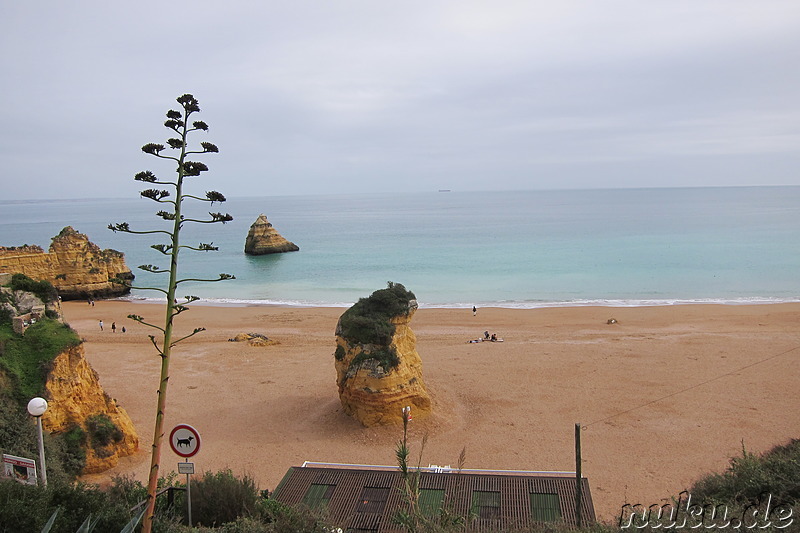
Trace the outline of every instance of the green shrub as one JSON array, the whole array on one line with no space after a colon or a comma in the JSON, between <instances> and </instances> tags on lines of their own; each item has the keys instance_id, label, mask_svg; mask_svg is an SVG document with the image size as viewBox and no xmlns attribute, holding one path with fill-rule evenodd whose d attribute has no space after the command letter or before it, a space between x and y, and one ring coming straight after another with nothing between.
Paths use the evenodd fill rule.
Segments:
<instances>
[{"instance_id":1,"label":"green shrub","mask_svg":"<svg viewBox=\"0 0 800 533\"><path fill-rule=\"evenodd\" d=\"M84 447L86 443L86 434L82 428L77 425L73 425L72 428L60 435L62 454L62 466L64 471L71 476L78 476L86 465L86 452Z\"/></svg>"},{"instance_id":2,"label":"green shrub","mask_svg":"<svg viewBox=\"0 0 800 533\"><path fill-rule=\"evenodd\" d=\"M47 511L49 504L47 493L40 487L24 485L10 479L0 477L0 522L0 533L16 533L22 531L40 531L49 517Z\"/></svg>"},{"instance_id":3,"label":"green shrub","mask_svg":"<svg viewBox=\"0 0 800 533\"><path fill-rule=\"evenodd\" d=\"M743 444L741 457L731 458L729 468L723 473L716 473L706 476L695 483L690 492L696 501L711 501L742 505L756 503L762 493L768 493L778 500L793 504L800 502L800 439L793 439L788 444L776 447L760 456L747 452Z\"/></svg>"},{"instance_id":4,"label":"green shrub","mask_svg":"<svg viewBox=\"0 0 800 533\"><path fill-rule=\"evenodd\" d=\"M394 332L394 325L389 321L394 317L407 314L409 310L409 302L415 298L414 294L406 289L402 284L389 282L386 289L381 289L374 292L367 298L362 298L342 315L340 321L343 335L349 340L364 344L388 344Z\"/></svg>"},{"instance_id":5,"label":"green shrub","mask_svg":"<svg viewBox=\"0 0 800 533\"><path fill-rule=\"evenodd\" d=\"M386 316L376 314L364 316L358 315L348 315L345 313L342 317L342 332L349 341L362 344L389 344L395 330L394 325L388 321Z\"/></svg>"},{"instance_id":6,"label":"green shrub","mask_svg":"<svg viewBox=\"0 0 800 533\"><path fill-rule=\"evenodd\" d=\"M93 448L98 449L96 448L106 446L114 442L120 442L125 437L122 432L107 415L102 413L90 416L87 420L86 424Z\"/></svg>"},{"instance_id":7,"label":"green shrub","mask_svg":"<svg viewBox=\"0 0 800 533\"><path fill-rule=\"evenodd\" d=\"M109 495L112 500L123 502L126 507L132 508L147 498L147 492L143 484L131 476L125 475L115 475L112 479L112 484L108 490Z\"/></svg>"},{"instance_id":8,"label":"green shrub","mask_svg":"<svg viewBox=\"0 0 800 533\"><path fill-rule=\"evenodd\" d=\"M58 294L53 285L46 281L36 281L20 273L13 274L9 287L13 290L19 290L33 293L44 302L52 301L57 299Z\"/></svg>"},{"instance_id":9,"label":"green shrub","mask_svg":"<svg viewBox=\"0 0 800 533\"><path fill-rule=\"evenodd\" d=\"M93 485L52 482L47 487L23 485L11 480L0 479L0 528L0 533L39 532L56 509L61 509L50 533L75 533L83 522L90 515L98 521L94 531L103 532L119 532L131 518L131 514L122 502L115 501L104 491Z\"/></svg>"},{"instance_id":10,"label":"green shrub","mask_svg":"<svg viewBox=\"0 0 800 533\"><path fill-rule=\"evenodd\" d=\"M381 289L374 292L367 298L362 298L340 317L341 334L350 342L362 344L376 344L388 347L395 332L395 325L390 321L395 317L409 314L409 303L416 298L414 294L399 283L388 282L386 289ZM356 364L366 359L377 359L385 369L394 368L399 362L397 355L390 348L383 350L379 349L367 351L355 358L351 364Z\"/></svg>"},{"instance_id":11,"label":"green shrub","mask_svg":"<svg viewBox=\"0 0 800 533\"><path fill-rule=\"evenodd\" d=\"M192 482L191 490L192 506L192 519L194 523L209 526L219 526L225 523L234 521L239 517L248 516L255 512L257 502L259 498L259 492L254 480L246 475L239 479L229 470L224 470L216 473L207 472L198 480Z\"/></svg>"},{"instance_id":12,"label":"green shrub","mask_svg":"<svg viewBox=\"0 0 800 533\"><path fill-rule=\"evenodd\" d=\"M324 510L311 510L304 506L294 507L289 506L272 499L264 499L259 502L258 510L262 521L270 526L262 531L273 533L329 533L334 531ZM254 533L263 530L253 530Z\"/></svg>"}]
</instances>

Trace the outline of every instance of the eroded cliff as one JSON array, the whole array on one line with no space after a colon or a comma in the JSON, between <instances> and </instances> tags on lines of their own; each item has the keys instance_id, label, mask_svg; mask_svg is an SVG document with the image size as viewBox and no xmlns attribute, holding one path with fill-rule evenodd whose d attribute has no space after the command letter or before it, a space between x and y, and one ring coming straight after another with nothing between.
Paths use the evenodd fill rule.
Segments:
<instances>
[{"instance_id":1,"label":"eroded cliff","mask_svg":"<svg viewBox=\"0 0 800 533\"><path fill-rule=\"evenodd\" d=\"M24 274L32 279L50 282L58 291L62 299L100 298L120 296L128 293L130 289L123 285L110 282L114 278L133 280L133 275L125 263L124 253L109 249L102 250L85 236L68 226L53 238L47 254L40 246L0 247L0 272Z\"/></svg>"},{"instance_id":2,"label":"eroded cliff","mask_svg":"<svg viewBox=\"0 0 800 533\"><path fill-rule=\"evenodd\" d=\"M65 433L80 428L83 446L86 452L86 464L83 470L85 474L101 472L115 466L121 457L131 455L138 450L139 439L130 417L101 387L97 374L85 359L83 344L69 348L54 358L45 383L45 397L49 405L42 419L43 428L52 433Z\"/></svg>"}]
</instances>

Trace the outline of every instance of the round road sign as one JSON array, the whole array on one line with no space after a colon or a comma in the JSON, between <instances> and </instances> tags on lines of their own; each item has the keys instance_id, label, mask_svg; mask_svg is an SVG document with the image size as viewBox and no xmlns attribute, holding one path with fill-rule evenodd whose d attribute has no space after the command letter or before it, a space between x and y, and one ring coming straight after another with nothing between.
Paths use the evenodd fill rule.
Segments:
<instances>
[{"instance_id":1,"label":"round road sign","mask_svg":"<svg viewBox=\"0 0 800 533\"><path fill-rule=\"evenodd\" d=\"M186 458L194 456L199 451L200 445L200 437L198 432L191 426L184 424L178 424L172 431L170 435L170 444L173 451L178 455Z\"/></svg>"}]
</instances>

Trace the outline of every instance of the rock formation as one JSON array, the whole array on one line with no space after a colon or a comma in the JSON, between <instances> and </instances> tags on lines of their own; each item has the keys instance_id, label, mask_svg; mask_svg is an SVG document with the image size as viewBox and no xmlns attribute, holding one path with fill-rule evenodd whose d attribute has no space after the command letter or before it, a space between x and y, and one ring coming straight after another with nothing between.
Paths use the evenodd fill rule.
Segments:
<instances>
[{"instance_id":1,"label":"rock formation","mask_svg":"<svg viewBox=\"0 0 800 533\"><path fill-rule=\"evenodd\" d=\"M21 273L33 279L47 281L55 286L63 300L74 299L113 297L127 294L131 290L123 285L112 283L111 279L116 278L132 280L134 276L125 264L123 253L110 249L102 250L96 245L89 241L87 236L68 226L53 238L47 254L38 246L0 247L0 272L9 273Z\"/></svg>"},{"instance_id":2,"label":"rock formation","mask_svg":"<svg viewBox=\"0 0 800 533\"><path fill-rule=\"evenodd\" d=\"M77 426L81 428L86 436L86 464L82 473L87 474L101 472L115 466L121 457L134 454L138 448L139 440L132 422L126 411L115 403L101 387L97 374L85 359L83 345L79 344L64 351L54 359L45 384L46 391L45 398L48 402L48 409L42 417L43 428L52 433L61 433L69 431Z\"/></svg>"},{"instance_id":3,"label":"rock formation","mask_svg":"<svg viewBox=\"0 0 800 533\"><path fill-rule=\"evenodd\" d=\"M234 337L227 340L230 342L247 342L247 345L259 347L270 346L280 344L279 342L269 338L263 334L255 333L239 333Z\"/></svg>"},{"instance_id":4,"label":"rock formation","mask_svg":"<svg viewBox=\"0 0 800 533\"><path fill-rule=\"evenodd\" d=\"M85 451L86 459L82 472L87 474L101 472L115 466L120 458L135 453L138 448L138 437L128 414L108 396L100 385L98 377L85 358L84 349L78 335L63 323L60 304L55 290L48 284L3 274L0 278L0 290L0 324L11 323L15 336L4 340L0 349L0 357L8 350L12 364L0 365L0 402L21 396L17 388L24 382L38 390L48 402L48 409L42 417L42 425L49 433L65 435L65 440L77 443ZM34 375L29 365L18 362L36 360ZM25 327L17 329L17 320L26 319ZM33 292L14 288L26 284ZM60 323L54 326L53 321Z\"/></svg>"},{"instance_id":5,"label":"rock formation","mask_svg":"<svg viewBox=\"0 0 800 533\"><path fill-rule=\"evenodd\" d=\"M1 286L9 282L4 278L10 278L10 275L0 275L0 317L7 317L11 320L13 331L18 334L24 334L25 329L32 323L45 316L63 322L63 315L59 300L54 297L45 301L33 293Z\"/></svg>"},{"instance_id":6,"label":"rock formation","mask_svg":"<svg viewBox=\"0 0 800 533\"><path fill-rule=\"evenodd\" d=\"M294 251L299 251L298 246L282 237L268 220L264 214L261 214L251 226L246 239L244 250L246 254L253 255L261 255Z\"/></svg>"},{"instance_id":7,"label":"rock formation","mask_svg":"<svg viewBox=\"0 0 800 533\"><path fill-rule=\"evenodd\" d=\"M367 299L362 299L340 317L336 330L336 342L335 363L340 400L346 413L353 416L366 426L403 423L402 408L411 405L413 418L422 418L431 412L431 401L422 378L422 361L416 349L416 338L409 324L418 307L414 295L399 284L390 283L388 288L377 291Z\"/></svg>"}]
</instances>

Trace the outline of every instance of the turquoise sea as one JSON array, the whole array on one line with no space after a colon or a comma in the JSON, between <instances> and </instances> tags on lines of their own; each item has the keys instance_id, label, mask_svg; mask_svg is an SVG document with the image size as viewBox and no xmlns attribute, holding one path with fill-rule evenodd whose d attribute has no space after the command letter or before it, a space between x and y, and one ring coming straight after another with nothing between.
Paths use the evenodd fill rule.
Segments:
<instances>
[{"instance_id":1,"label":"turquoise sea","mask_svg":"<svg viewBox=\"0 0 800 533\"><path fill-rule=\"evenodd\" d=\"M742 187L734 188L675 188L492 192L448 192L235 198L211 209L229 212L235 221L224 225L187 225L182 243L213 242L220 252L181 252L182 277L212 277L221 272L235 274L236 280L217 283L186 284L180 294L194 294L210 302L329 306L347 306L394 280L414 291L422 307L536 307L566 305L657 305L694 302L749 303L800 301L800 187ZM160 206L143 198L96 200L24 201L0 200L0 245L37 244L45 248L62 227L71 225L101 247L123 251L139 286L163 286L166 278L135 269L140 263L167 266L163 256L149 248L158 238L115 233L107 230L108 223L128 221L133 229L160 229L164 222L152 215ZM257 257L242 253L247 230L261 212L265 213L278 231L301 248L299 252ZM132 298L157 298L159 293L134 290ZM190 214L208 211L207 204L190 204Z\"/></svg>"}]
</instances>

